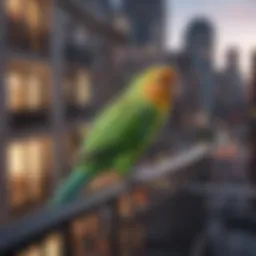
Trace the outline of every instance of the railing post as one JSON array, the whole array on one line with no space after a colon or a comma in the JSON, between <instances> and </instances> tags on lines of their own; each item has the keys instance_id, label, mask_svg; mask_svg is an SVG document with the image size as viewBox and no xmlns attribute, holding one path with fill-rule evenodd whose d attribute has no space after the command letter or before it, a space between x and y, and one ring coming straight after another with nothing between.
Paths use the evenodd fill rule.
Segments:
<instances>
[{"instance_id":1,"label":"railing post","mask_svg":"<svg viewBox=\"0 0 256 256\"><path fill-rule=\"evenodd\" d=\"M110 243L110 251L111 251L110 255L113 256L119 256L121 255L120 240L120 220L118 204L118 199L114 199L111 203L110 205L112 214L111 219L111 224Z\"/></svg>"}]
</instances>

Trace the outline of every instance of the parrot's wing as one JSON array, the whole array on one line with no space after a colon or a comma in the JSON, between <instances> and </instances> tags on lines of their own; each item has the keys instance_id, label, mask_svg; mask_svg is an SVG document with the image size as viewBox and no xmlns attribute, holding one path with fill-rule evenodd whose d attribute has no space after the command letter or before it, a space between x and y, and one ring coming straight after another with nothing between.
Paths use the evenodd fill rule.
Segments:
<instances>
[{"instance_id":1,"label":"parrot's wing","mask_svg":"<svg viewBox=\"0 0 256 256\"><path fill-rule=\"evenodd\" d=\"M134 102L127 102L112 106L104 112L102 114L96 121L91 130L79 155L80 160L83 161L94 159L100 159L106 157L112 157L120 153L131 150L135 150L142 144L146 143L151 136L151 132L156 120L157 113L155 109L148 105Z\"/></svg>"}]
</instances>

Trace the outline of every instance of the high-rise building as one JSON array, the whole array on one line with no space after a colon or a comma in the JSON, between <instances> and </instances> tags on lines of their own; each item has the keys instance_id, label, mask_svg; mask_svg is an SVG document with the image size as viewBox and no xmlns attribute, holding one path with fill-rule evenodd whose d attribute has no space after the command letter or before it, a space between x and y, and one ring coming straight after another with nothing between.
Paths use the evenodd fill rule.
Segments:
<instances>
[{"instance_id":1,"label":"high-rise building","mask_svg":"<svg viewBox=\"0 0 256 256\"><path fill-rule=\"evenodd\" d=\"M210 21L206 19L202 18L197 19L192 21L187 28L185 35L185 46L184 53L189 57L190 61L190 70L192 77L185 87L190 87L194 85L195 88L191 89L198 95L195 95L196 102L195 106L196 110L203 114L205 118L210 120L211 118L214 106L214 90L215 82L213 66L213 60L215 40L215 31Z\"/></svg>"},{"instance_id":2,"label":"high-rise building","mask_svg":"<svg viewBox=\"0 0 256 256\"><path fill-rule=\"evenodd\" d=\"M245 109L245 86L242 75L240 70L239 55L239 50L234 47L227 50L226 57L226 65L224 69L219 75L219 80L216 86L216 92L217 102L216 109L218 110L218 114L222 114L226 121L233 121L241 119L244 115ZM225 97L228 93L229 97Z\"/></svg>"},{"instance_id":3,"label":"high-rise building","mask_svg":"<svg viewBox=\"0 0 256 256\"><path fill-rule=\"evenodd\" d=\"M124 13L128 16L131 24L131 34L133 42L138 46L144 46L148 44L156 43L160 44L158 46L163 43L164 19L164 0L143 0L139 1L135 0L123 0L123 9Z\"/></svg>"}]
</instances>

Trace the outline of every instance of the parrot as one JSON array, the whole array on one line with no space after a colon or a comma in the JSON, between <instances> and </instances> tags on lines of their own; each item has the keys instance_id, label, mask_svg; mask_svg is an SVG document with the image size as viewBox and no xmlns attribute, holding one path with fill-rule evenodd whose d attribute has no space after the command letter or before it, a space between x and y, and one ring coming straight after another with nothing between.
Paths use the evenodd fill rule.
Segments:
<instances>
[{"instance_id":1,"label":"parrot","mask_svg":"<svg viewBox=\"0 0 256 256\"><path fill-rule=\"evenodd\" d=\"M134 75L127 87L101 110L92 122L91 127L78 153L77 161L72 169L70 174L58 188L50 202L54 205L59 205L73 201L81 191L94 178L99 174L107 170L116 172L121 178L128 174L137 160L153 142L168 119L172 110L173 100L175 93L176 70L171 66L167 65L155 65L144 69L141 73Z\"/></svg>"}]
</instances>

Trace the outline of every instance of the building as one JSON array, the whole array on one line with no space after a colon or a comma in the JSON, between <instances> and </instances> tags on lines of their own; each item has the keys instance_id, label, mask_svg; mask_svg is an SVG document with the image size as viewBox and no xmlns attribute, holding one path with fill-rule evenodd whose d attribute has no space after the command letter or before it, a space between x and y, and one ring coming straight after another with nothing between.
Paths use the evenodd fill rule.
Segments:
<instances>
[{"instance_id":1,"label":"building","mask_svg":"<svg viewBox=\"0 0 256 256\"><path fill-rule=\"evenodd\" d=\"M245 116L245 97L246 99L245 90L245 84L240 70L239 55L239 50L235 48L230 48L226 54L226 65L219 75L219 80L216 86L217 100L216 108L217 112L216 114L220 117L225 119L226 121L237 122L241 121ZM225 97L228 93L229 97Z\"/></svg>"},{"instance_id":2,"label":"building","mask_svg":"<svg viewBox=\"0 0 256 256\"><path fill-rule=\"evenodd\" d=\"M177 109L177 118L179 119L180 125L191 130L191 127L204 126L208 126L209 122L211 121L214 109L214 90L216 81L215 80L215 72L213 66L213 62L215 39L215 32L212 23L204 18L197 18L188 24L184 34L184 46L181 52L169 53L169 63L176 66L180 74L180 79L182 90L182 97L179 103L179 109Z\"/></svg>"},{"instance_id":3,"label":"building","mask_svg":"<svg viewBox=\"0 0 256 256\"><path fill-rule=\"evenodd\" d=\"M146 46L144 45L160 42L160 44L163 44L164 15L164 1L154 0L143 0L139 1L133 0L123 0L123 11L128 17L131 23L131 32L132 40L136 46L142 46Z\"/></svg>"},{"instance_id":4,"label":"building","mask_svg":"<svg viewBox=\"0 0 256 256\"><path fill-rule=\"evenodd\" d=\"M109 40L100 26L102 34L88 24L88 29L70 16L63 13L54 1L26 0L22 5L22 1L5 0L0 12L1 22L1 43L0 47L1 75L1 127L0 132L1 144L0 193L1 221L5 222L9 219L17 217L31 209L40 205L50 196L60 180L68 174L76 150L81 139L85 137L90 125L90 120L95 106L95 89L92 85L95 73L95 59L99 58L97 51L102 40ZM103 56L106 60L103 64L108 67L109 74L113 73L108 56ZM105 11L96 9L102 5L96 5L95 15Z\"/></svg>"},{"instance_id":5,"label":"building","mask_svg":"<svg viewBox=\"0 0 256 256\"><path fill-rule=\"evenodd\" d=\"M198 107L196 105L197 111L205 113L207 119L211 118L214 106L214 88L215 84L214 77L213 62L215 39L215 32L211 22L206 19L202 18L198 18L190 23L185 34L185 52L189 57L191 61L191 70L195 77L195 86L197 87L198 95L196 96L198 100L197 101Z\"/></svg>"}]
</instances>

